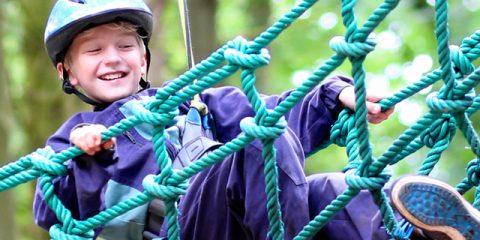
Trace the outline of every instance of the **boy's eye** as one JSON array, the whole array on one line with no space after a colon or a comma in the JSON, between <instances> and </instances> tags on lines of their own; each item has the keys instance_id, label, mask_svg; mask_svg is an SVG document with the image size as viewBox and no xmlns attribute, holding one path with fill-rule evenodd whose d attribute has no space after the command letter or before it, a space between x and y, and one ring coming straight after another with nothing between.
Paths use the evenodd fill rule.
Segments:
<instances>
[{"instance_id":1,"label":"boy's eye","mask_svg":"<svg viewBox=\"0 0 480 240\"><path fill-rule=\"evenodd\" d=\"M125 45L120 45L120 48L123 49L128 49L133 47L133 45L131 44L123 44Z\"/></svg>"},{"instance_id":2,"label":"boy's eye","mask_svg":"<svg viewBox=\"0 0 480 240\"><path fill-rule=\"evenodd\" d=\"M101 50L99 49L101 48L93 48L91 49L87 49L87 51L85 52L90 53L95 53Z\"/></svg>"}]
</instances>

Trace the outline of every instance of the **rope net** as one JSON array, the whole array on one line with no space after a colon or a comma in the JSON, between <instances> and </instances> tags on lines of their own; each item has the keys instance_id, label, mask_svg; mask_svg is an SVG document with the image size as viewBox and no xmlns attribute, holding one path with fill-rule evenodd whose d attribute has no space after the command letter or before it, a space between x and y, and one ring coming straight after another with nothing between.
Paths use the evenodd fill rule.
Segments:
<instances>
[{"instance_id":1,"label":"rope net","mask_svg":"<svg viewBox=\"0 0 480 240\"><path fill-rule=\"evenodd\" d=\"M468 163L466 177L456 186L461 195L479 184L479 171L480 141L469 117L480 108L480 98L475 96L473 89L480 80L480 69L476 69L472 63L480 55L480 30L464 39L459 47L449 47L448 14L447 0L435 0L436 34L440 67L420 79L381 101L382 110L386 110L442 79L444 84L438 93L429 95L426 100L430 111L401 134L381 156L373 157L367 123L365 71L363 63L369 53L375 49L376 41L370 34L397 5L400 0L386 0L376 8L363 25L359 26L354 13L355 0L343 0L341 13L346 31L344 37L334 37L329 44L336 53L314 71L303 83L273 109L267 109L255 86L255 69L268 64L271 59L265 47L317 1L305 0L299 2L272 25L251 42L237 36L194 67L175 79L168 86L158 89L154 99L135 115L124 119L112 126L101 135L104 141L143 123L154 125L153 146L161 174L145 176L143 184L145 190L140 194L103 211L85 220L74 219L71 212L65 207L54 193L53 179L67 174L66 161L84 153L75 146L57 153L47 146L0 168L0 192L41 177L40 184L45 200L62 224L51 226L50 233L51 239L93 239L94 229L119 216L156 198L162 199L166 205L166 219L168 223L168 239L180 239L180 229L176 204L180 196L186 192L188 179L206 168L221 161L228 155L240 150L257 138L264 144L263 152L269 226L269 234L272 239L283 239L284 233L278 190L275 148L272 143L285 131L286 123L283 117L292 107L347 59L351 62L356 95L356 111L343 110L331 131L331 142L345 147L349 160L345 169L348 188L334 200L307 225L302 230L295 239L307 239L313 236L340 210L363 189L370 190L383 216L386 229L395 239L403 239L409 224L398 223L389 204L383 187L391 176L385 167L396 163L425 146L430 149L417 174L428 175L439 160L442 153L447 148L457 129L461 131L477 158ZM242 87L255 112L255 117L243 119L240 124L242 134L210 153L180 170L173 170L171 160L167 154L165 142L165 127L178 113L175 109L193 96L227 78L240 70ZM480 205L480 195L477 190L474 205Z\"/></svg>"}]
</instances>

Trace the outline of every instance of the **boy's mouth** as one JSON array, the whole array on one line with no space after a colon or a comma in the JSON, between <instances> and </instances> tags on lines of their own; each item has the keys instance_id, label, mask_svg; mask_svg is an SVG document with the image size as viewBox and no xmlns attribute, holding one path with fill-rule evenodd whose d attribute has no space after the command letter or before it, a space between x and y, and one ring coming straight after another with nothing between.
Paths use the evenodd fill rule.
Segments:
<instances>
[{"instance_id":1,"label":"boy's mouth","mask_svg":"<svg viewBox=\"0 0 480 240\"><path fill-rule=\"evenodd\" d=\"M99 76L99 79L106 81L109 81L121 78L125 76L127 74L123 72L118 72L116 73L110 73Z\"/></svg>"}]
</instances>

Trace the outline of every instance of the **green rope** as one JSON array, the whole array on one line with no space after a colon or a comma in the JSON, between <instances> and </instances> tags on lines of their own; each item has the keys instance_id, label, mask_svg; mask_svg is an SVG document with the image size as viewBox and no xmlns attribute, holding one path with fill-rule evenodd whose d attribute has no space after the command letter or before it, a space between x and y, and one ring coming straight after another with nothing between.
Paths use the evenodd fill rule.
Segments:
<instances>
[{"instance_id":1,"label":"green rope","mask_svg":"<svg viewBox=\"0 0 480 240\"><path fill-rule=\"evenodd\" d=\"M332 128L330 142L345 147L349 162L344 169L348 188L307 224L295 239L308 239L312 237L355 197L362 190L369 190L383 217L385 226L393 238L403 239L402 231L410 228L406 225L397 223L383 188L390 178L389 165L394 165L425 146L430 149L417 173L428 175L433 169L452 140L457 128L462 132L476 158L469 162L466 169L466 177L456 186L461 195L474 187L478 189L480 182L480 140L470 120L471 116L480 109L480 97L476 97L473 88L480 83L480 69L476 69L472 63L480 57L480 30L464 39L459 47L449 46L448 5L446 0L435 1L435 35L438 45L437 52L441 67L379 102L385 111L442 79L444 84L438 93L429 95L426 101L430 111L402 133L381 156L373 157L367 121L365 70L363 64L368 54L374 50L376 42L370 35L398 4L400 0L387 0L380 4L360 27L355 16L356 0L343 0L341 13L346 31L344 37L333 37L329 44L335 53L320 66L285 99L269 110L257 90L255 70L270 63L270 56L265 48L282 33L299 17L314 5L317 1L303 0L296 5L251 42L239 37L233 39L183 74L172 80L170 84L157 90L155 98L131 117L121 120L102 134L102 139L107 140L142 123L154 125L152 143L158 166L161 170L160 174L146 176L143 182L144 191L85 220L76 220L54 193L53 179L66 175L67 161L84 153L75 146L57 153L48 147L36 151L14 162L0 168L0 192L41 177L39 184L46 202L61 223L50 227L51 239L92 239L94 235L92 230L133 209L146 204L154 198L159 198L165 201L169 239L180 239L179 213L176 204L180 196L186 194L189 178L209 167L220 162L227 156L243 149L255 139L259 139L263 145L262 156L264 160L265 188L267 199L266 207L269 221L269 238L284 239L284 223L279 198L278 173L274 142L284 131L287 125L283 117L304 97L347 59L351 62L356 95L356 111L343 110ZM178 114L178 107L193 96L229 77L240 70L241 85L255 113L255 117L243 119L240 123L242 133L232 140L178 171L173 171L172 162L167 153L165 142L165 128ZM474 206L480 207L480 192L476 190Z\"/></svg>"}]
</instances>

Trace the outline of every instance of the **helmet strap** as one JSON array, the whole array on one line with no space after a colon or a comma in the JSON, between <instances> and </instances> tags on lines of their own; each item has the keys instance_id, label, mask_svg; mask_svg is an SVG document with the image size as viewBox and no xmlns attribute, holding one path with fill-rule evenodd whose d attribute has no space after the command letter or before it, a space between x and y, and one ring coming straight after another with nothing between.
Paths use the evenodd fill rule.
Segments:
<instances>
[{"instance_id":1,"label":"helmet strap","mask_svg":"<svg viewBox=\"0 0 480 240\"><path fill-rule=\"evenodd\" d=\"M147 89L151 87L150 81L145 80L144 78L141 78L139 84L142 89L140 91Z\"/></svg>"},{"instance_id":2,"label":"helmet strap","mask_svg":"<svg viewBox=\"0 0 480 240\"><path fill-rule=\"evenodd\" d=\"M81 92L79 91L70 83L69 78L67 71L63 70L62 88L65 93L68 94L74 94L82 100L82 101L95 107L104 108L108 106L110 104L98 102L90 98ZM140 91L150 88L150 82L142 78L141 79L139 83L139 84L142 89Z\"/></svg>"},{"instance_id":3,"label":"helmet strap","mask_svg":"<svg viewBox=\"0 0 480 240\"><path fill-rule=\"evenodd\" d=\"M91 105L95 107L106 107L108 104L98 102L90 98L76 89L70 82L69 79L68 74L64 69L63 74L63 78L62 87L63 91L67 94L74 94L86 103Z\"/></svg>"}]
</instances>

